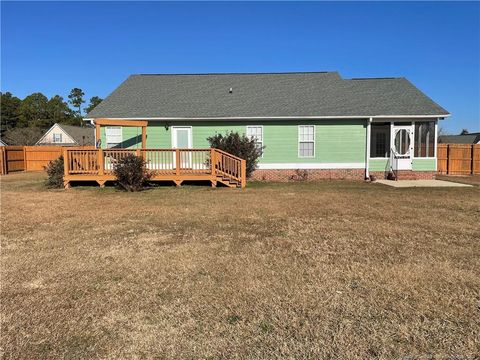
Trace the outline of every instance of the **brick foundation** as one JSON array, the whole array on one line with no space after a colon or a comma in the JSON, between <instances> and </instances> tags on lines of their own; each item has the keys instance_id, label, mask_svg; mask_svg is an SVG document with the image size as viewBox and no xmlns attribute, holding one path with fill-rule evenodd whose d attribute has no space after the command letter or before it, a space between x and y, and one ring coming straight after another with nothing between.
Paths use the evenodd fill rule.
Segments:
<instances>
[{"instance_id":1,"label":"brick foundation","mask_svg":"<svg viewBox=\"0 0 480 360\"><path fill-rule=\"evenodd\" d=\"M400 170L397 172L398 176L398 180L430 180L435 179L436 172L434 171L418 171L404 170ZM374 172L370 171L370 175L374 175L377 179L386 179L388 173L384 172Z\"/></svg>"},{"instance_id":2,"label":"brick foundation","mask_svg":"<svg viewBox=\"0 0 480 360\"><path fill-rule=\"evenodd\" d=\"M304 170L282 169L258 169L253 172L251 179L259 181L275 181L279 182L296 181L334 180L365 180L365 169L312 169ZM432 171L419 171L401 170L397 172L399 180L428 180L435 179L436 172ZM371 170L370 175L374 175L378 179L386 179L387 175L387 172L372 172Z\"/></svg>"},{"instance_id":3,"label":"brick foundation","mask_svg":"<svg viewBox=\"0 0 480 360\"><path fill-rule=\"evenodd\" d=\"M323 180L333 179L338 180L364 180L365 176L365 169L312 169L304 170L282 169L258 169L253 172L251 179L253 180L268 181L277 181L281 182L292 181L300 181Z\"/></svg>"}]
</instances>

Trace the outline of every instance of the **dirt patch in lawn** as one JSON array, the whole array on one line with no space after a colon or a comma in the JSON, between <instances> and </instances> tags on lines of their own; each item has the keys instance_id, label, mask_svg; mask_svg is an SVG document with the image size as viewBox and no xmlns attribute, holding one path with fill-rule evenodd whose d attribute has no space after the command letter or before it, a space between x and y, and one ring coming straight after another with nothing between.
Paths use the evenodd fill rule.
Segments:
<instances>
[{"instance_id":1,"label":"dirt patch in lawn","mask_svg":"<svg viewBox=\"0 0 480 360\"><path fill-rule=\"evenodd\" d=\"M480 188L433 188L391 189L358 182L327 182L283 184L252 183L246 190L214 189L207 187L162 187L138 193L124 193L111 188L76 188L65 191L43 189L42 174L15 174L1 178L1 295L2 317L1 338L4 358L40 358L316 358L473 358L479 352L480 304Z\"/></svg>"}]
</instances>

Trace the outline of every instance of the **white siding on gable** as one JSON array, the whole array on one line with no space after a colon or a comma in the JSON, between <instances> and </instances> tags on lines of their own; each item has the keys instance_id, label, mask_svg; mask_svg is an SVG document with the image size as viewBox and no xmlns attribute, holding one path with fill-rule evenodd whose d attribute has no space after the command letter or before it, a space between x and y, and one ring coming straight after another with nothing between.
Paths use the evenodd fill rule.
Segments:
<instances>
[{"instance_id":1,"label":"white siding on gable","mask_svg":"<svg viewBox=\"0 0 480 360\"><path fill-rule=\"evenodd\" d=\"M75 141L57 125L54 125L44 136L44 137L37 142L38 145L47 144L54 144L58 143L67 144L75 144Z\"/></svg>"}]
</instances>

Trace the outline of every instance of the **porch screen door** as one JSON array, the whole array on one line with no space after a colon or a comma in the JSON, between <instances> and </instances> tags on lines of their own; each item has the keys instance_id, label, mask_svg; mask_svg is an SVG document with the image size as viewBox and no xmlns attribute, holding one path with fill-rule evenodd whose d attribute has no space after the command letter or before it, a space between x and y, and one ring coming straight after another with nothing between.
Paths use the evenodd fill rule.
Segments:
<instances>
[{"instance_id":1,"label":"porch screen door","mask_svg":"<svg viewBox=\"0 0 480 360\"><path fill-rule=\"evenodd\" d=\"M393 132L393 150L397 163L397 170L412 170L412 152L413 154L412 130L411 126L400 126L394 125Z\"/></svg>"}]
</instances>

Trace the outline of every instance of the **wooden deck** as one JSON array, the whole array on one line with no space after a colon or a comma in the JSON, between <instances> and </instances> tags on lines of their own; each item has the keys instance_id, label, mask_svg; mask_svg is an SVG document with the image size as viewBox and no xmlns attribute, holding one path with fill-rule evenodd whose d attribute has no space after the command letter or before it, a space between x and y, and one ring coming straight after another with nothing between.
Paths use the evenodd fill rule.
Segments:
<instances>
[{"instance_id":1,"label":"wooden deck","mask_svg":"<svg viewBox=\"0 0 480 360\"><path fill-rule=\"evenodd\" d=\"M96 181L101 187L108 181L115 181L114 166L120 159L128 154L134 154L145 159L147 170L152 173L151 181L172 181L179 187L183 181L210 181L213 187L220 183L233 188L244 188L246 184L246 162L242 159L218 149L92 149L88 149L71 147L63 149L64 163L64 187L68 188L73 181Z\"/></svg>"}]
</instances>

